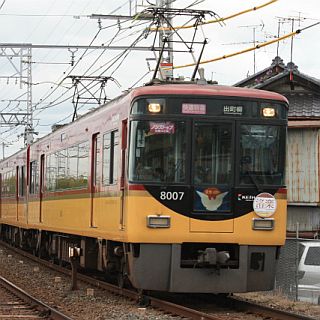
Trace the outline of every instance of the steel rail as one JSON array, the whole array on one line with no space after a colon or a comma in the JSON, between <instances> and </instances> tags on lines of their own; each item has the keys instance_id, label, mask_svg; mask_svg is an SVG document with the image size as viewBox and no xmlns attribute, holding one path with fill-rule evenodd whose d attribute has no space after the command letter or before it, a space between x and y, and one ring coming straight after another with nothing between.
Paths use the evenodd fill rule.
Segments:
<instances>
[{"instance_id":1,"label":"steel rail","mask_svg":"<svg viewBox=\"0 0 320 320\"><path fill-rule=\"evenodd\" d=\"M46 315L46 318L54 320L71 320L73 319L67 316L55 309L51 307L39 300L29 294L25 291L20 288L6 279L0 276L0 286L4 287L5 288L15 296L23 301L29 305L34 309Z\"/></svg>"},{"instance_id":2,"label":"steel rail","mask_svg":"<svg viewBox=\"0 0 320 320\"><path fill-rule=\"evenodd\" d=\"M234 297L227 297L223 299L224 304L225 302L235 311L249 311L256 315L281 320L317 320L315 318L285 311L242 300ZM221 320L221 317L209 314L167 301L150 296L144 296L151 306L157 309L179 316L197 320ZM96 287L118 295L122 295L132 300L138 301L142 297L138 292L116 286L106 282L95 279L89 276L85 275L79 273L77 276L79 280ZM47 261L34 256L33 255L19 249L13 247L0 240L0 244L17 253L30 259L51 269L69 276L71 276L71 270L66 269Z\"/></svg>"}]
</instances>

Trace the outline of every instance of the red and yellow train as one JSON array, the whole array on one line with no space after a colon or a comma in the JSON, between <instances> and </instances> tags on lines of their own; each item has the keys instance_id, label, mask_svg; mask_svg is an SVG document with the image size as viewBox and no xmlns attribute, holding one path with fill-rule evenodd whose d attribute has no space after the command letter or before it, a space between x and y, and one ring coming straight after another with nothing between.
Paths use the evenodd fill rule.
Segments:
<instances>
[{"instance_id":1,"label":"red and yellow train","mask_svg":"<svg viewBox=\"0 0 320 320\"><path fill-rule=\"evenodd\" d=\"M81 248L80 264L84 268L96 269L118 278L120 283L127 278L137 289L177 292L241 292L272 289L279 250L285 240L286 224L286 191L284 183L286 133L288 101L279 94L258 90L188 83L151 85L134 89L98 109L87 114L72 123L61 127L22 150L0 162L1 188L0 224L2 238L23 248L52 259L68 261L69 247Z\"/></svg>"}]
</instances>

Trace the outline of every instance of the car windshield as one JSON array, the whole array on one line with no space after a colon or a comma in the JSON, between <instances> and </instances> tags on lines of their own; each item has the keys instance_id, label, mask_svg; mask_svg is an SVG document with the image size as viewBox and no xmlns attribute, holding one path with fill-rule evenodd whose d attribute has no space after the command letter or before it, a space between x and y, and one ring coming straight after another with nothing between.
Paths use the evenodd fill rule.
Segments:
<instances>
[{"instance_id":1,"label":"car windshield","mask_svg":"<svg viewBox=\"0 0 320 320\"><path fill-rule=\"evenodd\" d=\"M320 266L320 247L309 247L305 261L306 266L307 265L314 266Z\"/></svg>"},{"instance_id":2,"label":"car windshield","mask_svg":"<svg viewBox=\"0 0 320 320\"><path fill-rule=\"evenodd\" d=\"M283 168L283 156L285 145L282 146L280 136L282 127L269 125L241 125L240 130L240 184L271 185L281 185L284 183Z\"/></svg>"},{"instance_id":3,"label":"car windshield","mask_svg":"<svg viewBox=\"0 0 320 320\"><path fill-rule=\"evenodd\" d=\"M182 183L186 182L186 172L185 157L186 147L186 124L182 121L131 121L130 156L129 179L133 181L153 182Z\"/></svg>"}]
</instances>

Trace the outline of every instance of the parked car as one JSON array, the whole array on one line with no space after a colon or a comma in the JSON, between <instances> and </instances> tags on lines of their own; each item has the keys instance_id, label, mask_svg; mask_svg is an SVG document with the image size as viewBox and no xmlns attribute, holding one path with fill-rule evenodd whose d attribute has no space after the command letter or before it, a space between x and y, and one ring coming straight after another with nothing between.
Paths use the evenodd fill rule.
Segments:
<instances>
[{"instance_id":1,"label":"parked car","mask_svg":"<svg viewBox=\"0 0 320 320\"><path fill-rule=\"evenodd\" d=\"M311 241L309 242L301 242L300 244L299 253L300 257L298 269L298 274L299 282L298 289L298 297L300 301L305 301L313 303L320 304L320 242Z\"/></svg>"}]
</instances>

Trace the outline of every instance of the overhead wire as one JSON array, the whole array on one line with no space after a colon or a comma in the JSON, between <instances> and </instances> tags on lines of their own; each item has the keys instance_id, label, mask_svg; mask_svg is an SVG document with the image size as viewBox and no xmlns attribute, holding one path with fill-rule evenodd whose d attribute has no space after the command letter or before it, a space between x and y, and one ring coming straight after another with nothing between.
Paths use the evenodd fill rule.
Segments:
<instances>
[{"instance_id":1,"label":"overhead wire","mask_svg":"<svg viewBox=\"0 0 320 320\"><path fill-rule=\"evenodd\" d=\"M44 110L53 107L69 100L73 95L68 96L68 97L61 101L59 101L62 97L66 95L73 87L70 88L48 104L47 106L43 106L39 108L36 108L37 105L38 107L38 103L35 107L36 110ZM112 63L113 66L119 58L120 59L123 54L123 52L119 54L114 58L112 59L107 63ZM106 65L106 64L102 66L101 66L90 75L92 75ZM100 73L100 76L109 69L108 67L107 69ZM92 66L87 69L87 70L84 74L84 75L90 70ZM135 45L137 42L137 38L134 42ZM134 45L132 45L127 48L130 48ZM68 75L72 72L71 70ZM141 36L138 37L138 38L139 39ZM39 113L35 114L38 115ZM124 51L125 52L127 49ZM66 78L65 76L64 79ZM61 83L63 82L62 80Z\"/></svg>"},{"instance_id":2,"label":"overhead wire","mask_svg":"<svg viewBox=\"0 0 320 320\"><path fill-rule=\"evenodd\" d=\"M114 58L109 61L108 62L91 73L91 75L98 71L103 67L107 65L112 62L115 58L115 62L114 62L104 70L100 72L100 76L110 69L111 66L114 66L117 61L122 58L122 59L111 74L111 76L118 70L130 52L129 50L136 44L140 41L143 34L142 32L134 42L125 50ZM65 102L73 96L71 96L61 101L57 102L61 97L60 95L59 97L50 103L50 105L43 107L37 109L40 111L37 115L42 111L39 110L44 110L50 107L52 107L62 103ZM103 54L105 50L103 52L86 71L84 75L90 70L94 64L96 64L99 59ZM114 36L109 44L113 41L115 37ZM150 72L149 70L142 78ZM143 24L147 24L144 22L139 24L139 25ZM132 28L134 27L130 26L126 29ZM117 35L120 34L118 30ZM91 82L88 86L90 86Z\"/></svg>"},{"instance_id":3,"label":"overhead wire","mask_svg":"<svg viewBox=\"0 0 320 320\"><path fill-rule=\"evenodd\" d=\"M62 97L61 94L58 98L51 102L49 103L51 104L46 107L42 107L41 109L45 109L51 106L55 106L56 105L55 103ZM58 87L56 87L51 93L43 98L41 98L39 102L43 102L45 100L50 96L56 91ZM58 84L61 85L61 84L68 75L70 75L76 66L76 64L67 74ZM87 48L86 50L82 55L77 61L77 65L79 63L86 54L88 50ZM101 29L99 29L99 31L91 42L89 46L90 46L98 35ZM94 65L97 61L99 58L99 56L93 64ZM100 75L104 73L105 71L109 69L108 67L104 72L100 73ZM92 67L92 66L87 69L88 72ZM39 103L35 104L35 108L36 108L38 104ZM132 26L131 26L127 28L129 29L130 28L131 30ZM138 25L145 24L144 22ZM99 55L102 56L103 53ZM127 53L125 57L128 55ZM118 55L121 56L122 54ZM139 35L138 39L140 37ZM120 63L119 67L121 65ZM130 49L132 46L131 44L131 46ZM65 101L64 99L63 102ZM65 95L64 93L63 95Z\"/></svg>"},{"instance_id":4,"label":"overhead wire","mask_svg":"<svg viewBox=\"0 0 320 320\"><path fill-rule=\"evenodd\" d=\"M224 22L228 20L247 13L250 12L258 10L278 1L279 0L272 0L259 6L255 6L255 7L238 12L225 17L220 18L207 21L203 21L198 25L205 25L215 23L219 23ZM193 25L181 25L183 26L165 27L156 28L154 27L149 29L152 31L160 30L161 31L167 31L183 29L188 29L196 27Z\"/></svg>"},{"instance_id":5,"label":"overhead wire","mask_svg":"<svg viewBox=\"0 0 320 320\"><path fill-rule=\"evenodd\" d=\"M39 103L41 103L46 100L56 92L61 85L62 83L71 73L77 66L84 57L86 56L89 49L86 49L81 56L77 61L73 67L72 66L71 70L67 71L64 72L64 76L61 80L57 81L56 80L57 85L55 88L51 88L40 98L39 102L34 105L34 109L35 108L37 107ZM102 30L103 29L99 29L95 36L93 38L89 45L89 47L91 46L98 36ZM118 10L117 8L116 10L112 11L111 14ZM58 97L58 98L53 101L55 102L61 97ZM113 25L119 25L117 24L119 23L115 24ZM49 91L52 90L51 92Z\"/></svg>"},{"instance_id":6,"label":"overhead wire","mask_svg":"<svg viewBox=\"0 0 320 320\"><path fill-rule=\"evenodd\" d=\"M48 90L46 94L34 105L35 108L41 104L46 100L59 88L66 77L64 77L56 86L53 90L53 91ZM50 107L57 105L69 100L72 96L70 96L62 101L58 102L60 103L54 103L56 102L64 96L72 89L70 88L59 96L59 97L52 101L50 103L47 107L43 108L40 108L43 110ZM89 49L86 49L79 59L78 59L76 63L71 70L64 72L64 74L70 75L71 73L86 54ZM94 41L95 41L101 30L99 29L95 36L93 38L89 45L90 47ZM113 13L123 7L125 5L123 5L111 12ZM13 129L11 129L6 130L9 131ZM52 90L52 86L50 89ZM117 25L119 24L118 22Z\"/></svg>"},{"instance_id":7,"label":"overhead wire","mask_svg":"<svg viewBox=\"0 0 320 320\"><path fill-rule=\"evenodd\" d=\"M200 61L199 65L200 64L205 64L221 60L235 56L248 52L276 43L285 39L290 38L302 32L302 31L310 28L320 24L320 22L318 22L311 25L282 36L275 39L270 40L263 43L258 44L255 46L239 51L229 54L225 55L215 58L207 60ZM179 69L187 67L195 66L197 64L195 63L189 63L191 64L187 64L178 66L174 66L171 68L175 69Z\"/></svg>"},{"instance_id":8,"label":"overhead wire","mask_svg":"<svg viewBox=\"0 0 320 320\"><path fill-rule=\"evenodd\" d=\"M2 4L0 6L0 10L1 10L6 2L6 0L3 0Z\"/></svg>"},{"instance_id":9,"label":"overhead wire","mask_svg":"<svg viewBox=\"0 0 320 320\"><path fill-rule=\"evenodd\" d=\"M66 76L64 75L62 79L58 81L56 81L57 85L54 89L50 88L45 94L42 98L40 98L39 102L42 102L46 100L56 91L67 76L71 74L72 71L76 68L79 63L85 56L89 49L87 48L83 53L79 59L77 61L72 67L71 70L67 71L66 71L63 73L68 75ZM97 32L91 41L89 45L89 47L91 46L101 32L101 28L100 30L99 28ZM119 9L116 9L112 11L111 14L117 11ZM35 107L39 104L37 102L34 107ZM51 92L49 91L52 90Z\"/></svg>"}]
</instances>

